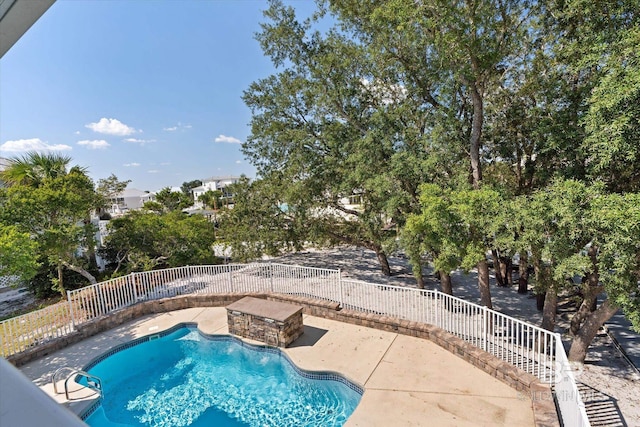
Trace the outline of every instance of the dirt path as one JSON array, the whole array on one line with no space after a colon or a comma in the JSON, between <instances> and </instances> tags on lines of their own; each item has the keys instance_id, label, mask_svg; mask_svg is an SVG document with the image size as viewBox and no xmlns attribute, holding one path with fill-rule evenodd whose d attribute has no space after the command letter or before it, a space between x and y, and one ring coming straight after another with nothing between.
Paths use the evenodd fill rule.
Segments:
<instances>
[{"instance_id":1,"label":"dirt path","mask_svg":"<svg viewBox=\"0 0 640 427\"><path fill-rule=\"evenodd\" d=\"M0 318L11 315L11 314L25 309L31 306L35 303L35 299L31 293L25 288L18 288L4 287L0 289Z\"/></svg>"}]
</instances>

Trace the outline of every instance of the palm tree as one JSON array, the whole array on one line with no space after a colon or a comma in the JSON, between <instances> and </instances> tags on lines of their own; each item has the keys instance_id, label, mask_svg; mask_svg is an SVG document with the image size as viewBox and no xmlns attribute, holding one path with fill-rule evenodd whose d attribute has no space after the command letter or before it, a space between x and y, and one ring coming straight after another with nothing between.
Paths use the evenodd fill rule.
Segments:
<instances>
[{"instance_id":1,"label":"palm tree","mask_svg":"<svg viewBox=\"0 0 640 427\"><path fill-rule=\"evenodd\" d=\"M45 179L52 179L67 174L67 167L71 161L71 157L53 153L42 154L37 152L30 152L19 158L8 159L8 164L5 170L0 173L0 179L10 186L15 185L26 185L35 188L40 187ZM74 165L75 171L79 172L86 173L86 169Z\"/></svg>"},{"instance_id":2,"label":"palm tree","mask_svg":"<svg viewBox=\"0 0 640 427\"><path fill-rule=\"evenodd\" d=\"M68 182L78 186L75 194L85 194L81 199L87 202L87 209L84 216L79 212L72 213L68 211L61 216L56 213L57 208L65 210L65 206L48 205L51 212L48 223L54 223L55 230L47 230L34 225L29 227L33 235L43 238L48 256L56 259L58 280L58 286L64 295L62 268L66 267L82 275L92 283L96 283L95 277L85 269L75 263L75 250L80 242L75 242L75 234L71 231L78 226L79 220L84 223L83 235L89 249L90 265L92 256L95 260L95 251L93 247L93 235L91 231L89 214L91 209L95 208L99 201L95 194L92 182L88 176L86 168L78 166L69 167L71 157L53 153L44 153L30 152L19 158L8 159L8 164L5 170L0 172L0 180L10 187L14 187L16 191L25 191L29 194L43 190L49 183L61 179L69 180Z\"/></svg>"},{"instance_id":3,"label":"palm tree","mask_svg":"<svg viewBox=\"0 0 640 427\"><path fill-rule=\"evenodd\" d=\"M205 208L209 207L216 211L218 210L221 196L223 195L222 191L218 190L213 191L209 190L200 196L198 200L204 204Z\"/></svg>"}]
</instances>

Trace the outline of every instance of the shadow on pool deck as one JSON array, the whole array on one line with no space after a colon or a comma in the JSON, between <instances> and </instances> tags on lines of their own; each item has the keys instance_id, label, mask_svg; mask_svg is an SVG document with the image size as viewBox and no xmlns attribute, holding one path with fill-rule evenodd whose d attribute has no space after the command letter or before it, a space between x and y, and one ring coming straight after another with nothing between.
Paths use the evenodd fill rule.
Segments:
<instances>
[{"instance_id":1,"label":"shadow on pool deck","mask_svg":"<svg viewBox=\"0 0 640 427\"><path fill-rule=\"evenodd\" d=\"M314 327L312 326L304 325L304 330L303 335L291 343L288 347L289 348L301 347L306 346L314 346L329 330Z\"/></svg>"}]
</instances>

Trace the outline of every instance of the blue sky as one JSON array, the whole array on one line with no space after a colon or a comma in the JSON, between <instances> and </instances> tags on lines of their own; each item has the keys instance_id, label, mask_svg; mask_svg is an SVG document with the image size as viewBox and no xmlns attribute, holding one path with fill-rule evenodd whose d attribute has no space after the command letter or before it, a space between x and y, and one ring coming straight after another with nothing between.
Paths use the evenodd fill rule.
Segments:
<instances>
[{"instance_id":1,"label":"blue sky","mask_svg":"<svg viewBox=\"0 0 640 427\"><path fill-rule=\"evenodd\" d=\"M0 60L0 157L19 157L29 150L53 150L72 157L72 164L86 167L94 180L116 174L120 180L131 180L130 188L153 191L169 186L180 186L183 182L215 176L245 174L253 178L255 170L242 156L240 144L249 134L250 112L240 97L252 82L276 72L254 37L264 19L262 12L267 6L266 1L142 0L108 1L58 0ZM315 7L312 1L291 2L302 17L310 14Z\"/></svg>"}]
</instances>

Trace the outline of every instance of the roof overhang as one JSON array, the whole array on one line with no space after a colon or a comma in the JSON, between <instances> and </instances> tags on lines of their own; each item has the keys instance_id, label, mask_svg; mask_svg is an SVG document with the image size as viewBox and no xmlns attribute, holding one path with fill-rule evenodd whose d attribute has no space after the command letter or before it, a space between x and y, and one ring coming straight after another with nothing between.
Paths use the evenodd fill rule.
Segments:
<instances>
[{"instance_id":1,"label":"roof overhang","mask_svg":"<svg viewBox=\"0 0 640 427\"><path fill-rule=\"evenodd\" d=\"M30 27L44 14L56 0L0 0L0 59L9 50Z\"/></svg>"}]
</instances>

